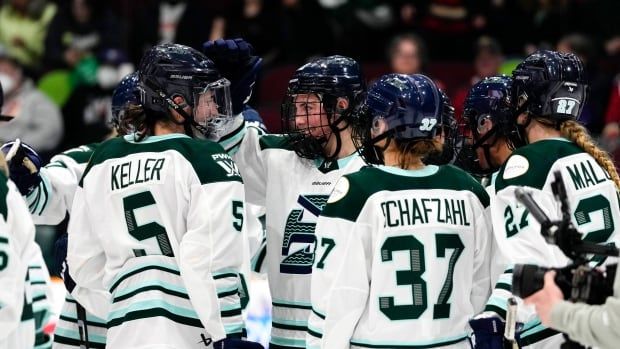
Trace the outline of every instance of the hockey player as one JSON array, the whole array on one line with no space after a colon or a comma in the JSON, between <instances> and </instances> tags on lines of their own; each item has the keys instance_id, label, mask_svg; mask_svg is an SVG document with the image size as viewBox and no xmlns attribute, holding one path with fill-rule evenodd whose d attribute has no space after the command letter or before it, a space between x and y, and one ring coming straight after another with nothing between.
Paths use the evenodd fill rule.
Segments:
<instances>
[{"instance_id":1,"label":"hockey player","mask_svg":"<svg viewBox=\"0 0 620 349\"><path fill-rule=\"evenodd\" d=\"M20 150L25 158L20 162L12 163L15 170L11 176L18 184L27 201L36 224L58 225L71 210L74 194L87 163L98 143L93 143L68 150L53 157L48 165L39 169L36 165L41 163L39 157L35 150L22 143ZM93 348L105 348L106 321L86 312L68 292L54 333L54 349L79 348L81 343ZM128 106L138 104L137 95L137 72L128 75L122 79L112 96L112 124L117 134L126 134L128 125L123 122L123 116ZM63 267L66 254L66 235L63 235L57 243L56 257L57 267ZM80 288L75 289L74 283L67 274L58 271L64 277L69 290L78 293L84 291ZM10 142L2 146L7 150L14 146L15 142ZM34 301L33 308L41 301ZM41 321L44 326L47 321Z\"/></svg>"},{"instance_id":2,"label":"hockey player","mask_svg":"<svg viewBox=\"0 0 620 349\"><path fill-rule=\"evenodd\" d=\"M463 140L463 146L456 162L457 165L474 176L484 179L483 184L489 184L493 176L505 162L515 147L522 146L523 142L515 126L510 123L515 111L510 98L510 90L513 78L503 75L499 76L488 77L475 84L470 90L464 103L463 123L460 136Z\"/></svg>"},{"instance_id":3,"label":"hockey player","mask_svg":"<svg viewBox=\"0 0 620 349\"><path fill-rule=\"evenodd\" d=\"M308 348L394 348L431 347L470 348L468 319L483 308L490 290L489 256L492 239L489 220L485 212L489 198L483 187L470 175L451 165L437 166L423 164L424 157L442 147L436 137L446 101L432 80L422 75L389 74L380 78L369 90L362 119L368 121L369 129L361 130L359 146L370 164L385 164L365 167L340 179L321 214L316 229L317 247L312 276L312 312L308 328Z\"/></svg>"},{"instance_id":4,"label":"hockey player","mask_svg":"<svg viewBox=\"0 0 620 349\"><path fill-rule=\"evenodd\" d=\"M76 191L69 231L68 268L79 287L109 291L111 296L109 309L100 309L86 297L76 299L96 315L107 315L108 327L107 346L113 348L180 348L203 347L228 348L234 338L242 336L243 324L237 281L242 259L241 255L244 214L243 204L244 194L241 179L234 163L216 143L191 138L203 132L208 119L215 115L219 118L230 118L229 82L220 77L212 62L196 50L180 45L167 44L154 47L146 53L140 65L139 81L142 106L129 111L136 133L104 142L94 152Z\"/></svg>"},{"instance_id":5,"label":"hockey player","mask_svg":"<svg viewBox=\"0 0 620 349\"><path fill-rule=\"evenodd\" d=\"M33 348L35 344L35 323L32 309L32 294L29 276L29 267L34 259L40 255L40 250L34 241L35 228L27 208L14 184L8 178L8 168L3 154L0 154L0 293L0 348ZM2 89L0 85L0 109L2 105Z\"/></svg>"},{"instance_id":6,"label":"hockey player","mask_svg":"<svg viewBox=\"0 0 620 349\"><path fill-rule=\"evenodd\" d=\"M517 110L516 117L511 118L511 124L519 129L527 144L516 149L501 168L497 176L494 187L496 193L491 202L493 225L497 230L495 234L499 247L512 263L525 263L553 267L563 267L570 261L557 246L548 244L540 232L540 226L517 201L514 193L516 188L524 187L552 220L560 217L559 208L554 199L551 188L554 172L560 171L565 183L570 206L573 211L574 225L584 234L583 239L599 243L617 242L620 223L620 205L618 193L620 180L612 162L607 155L594 144L584 127L577 122L586 99L588 90L581 61L574 54L564 54L552 51L538 51L525 59L514 71L511 98ZM532 327L525 325L532 328L521 333L521 345L525 346L550 336L556 333L540 325ZM560 335L536 344L537 348L556 348L562 340Z\"/></svg>"},{"instance_id":7,"label":"hockey player","mask_svg":"<svg viewBox=\"0 0 620 349\"><path fill-rule=\"evenodd\" d=\"M357 171L364 164L357 154L350 135L353 111L363 97L365 86L358 63L349 58L341 56L332 56L316 59L298 69L290 80L284 104L282 117L283 129L287 134L282 136L264 135L254 128L245 128L240 135L232 129L222 131L220 141L233 138L239 142L239 148L234 156L245 183L247 202L266 207L266 253L258 255L265 263L272 299L272 329L270 348L305 348L306 325L311 310L310 297L310 279L316 243L314 229L319 214L336 182L343 174ZM210 57L218 58L218 50L229 50L226 46L211 45L207 53ZM240 63L237 67L248 66Z\"/></svg>"}]
</instances>

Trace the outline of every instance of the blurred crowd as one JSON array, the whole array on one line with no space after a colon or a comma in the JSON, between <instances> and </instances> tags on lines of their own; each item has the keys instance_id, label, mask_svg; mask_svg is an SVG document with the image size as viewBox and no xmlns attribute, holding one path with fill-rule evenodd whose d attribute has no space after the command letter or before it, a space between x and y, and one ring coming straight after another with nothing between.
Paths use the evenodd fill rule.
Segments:
<instances>
[{"instance_id":1,"label":"blurred crowd","mask_svg":"<svg viewBox=\"0 0 620 349\"><path fill-rule=\"evenodd\" d=\"M4 88L5 105L2 113L14 116L14 120L0 127L0 141L4 142L18 137L49 156L60 150L102 140L110 134L110 94L121 78L132 71L145 50L157 43L174 42L199 48L204 41L224 37L242 37L251 42L264 60L263 71L251 103L262 115L272 132L280 128L279 105L288 80L295 68L311 57L332 54L348 55L364 63L365 73L370 80L390 71L409 74L423 72L433 76L451 96L459 114L469 87L484 77L501 73L510 73L520 58L540 47L578 54L585 64L590 81L590 95L581 120L608 151L620 154L620 20L620 0L261 0L191 1L171 0L3 0L0 9L0 82Z\"/></svg>"}]
</instances>

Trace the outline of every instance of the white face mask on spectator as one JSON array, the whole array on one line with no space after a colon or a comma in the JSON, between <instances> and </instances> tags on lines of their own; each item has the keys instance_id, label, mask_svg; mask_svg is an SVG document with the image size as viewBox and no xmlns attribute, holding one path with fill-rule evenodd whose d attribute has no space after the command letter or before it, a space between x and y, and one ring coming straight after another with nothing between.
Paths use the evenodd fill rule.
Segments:
<instances>
[{"instance_id":1,"label":"white face mask on spectator","mask_svg":"<svg viewBox=\"0 0 620 349\"><path fill-rule=\"evenodd\" d=\"M0 84L2 85L3 93L5 96L12 92L15 87L16 83L14 78L5 73L1 72L0 73Z\"/></svg>"}]
</instances>

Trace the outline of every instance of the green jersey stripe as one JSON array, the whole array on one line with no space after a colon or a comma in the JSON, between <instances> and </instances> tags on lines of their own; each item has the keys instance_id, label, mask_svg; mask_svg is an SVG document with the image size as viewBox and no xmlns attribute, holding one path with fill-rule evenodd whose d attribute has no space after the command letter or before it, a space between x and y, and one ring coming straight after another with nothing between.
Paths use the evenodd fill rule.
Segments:
<instances>
[{"instance_id":1,"label":"green jersey stripe","mask_svg":"<svg viewBox=\"0 0 620 349\"><path fill-rule=\"evenodd\" d=\"M167 318L175 322L186 325L200 328L204 328L200 320L196 318L192 318L180 315L175 314L165 309L161 308L153 308L151 309L131 311L127 313L122 317L116 318L111 319L108 323L109 328L121 325L122 323L133 320L150 318L159 316Z\"/></svg>"},{"instance_id":2,"label":"green jersey stripe","mask_svg":"<svg viewBox=\"0 0 620 349\"><path fill-rule=\"evenodd\" d=\"M86 320L86 325L89 326L105 328L107 329L107 323L102 323L89 320ZM77 323L78 319L63 315L60 315L59 319L70 323Z\"/></svg>"},{"instance_id":3,"label":"green jersey stripe","mask_svg":"<svg viewBox=\"0 0 620 349\"><path fill-rule=\"evenodd\" d=\"M54 334L54 343L62 344L67 345L79 347L82 344L80 340L63 336L58 334ZM105 343L98 343L90 341L89 342L89 348L94 349L105 349L106 345Z\"/></svg>"},{"instance_id":4,"label":"green jersey stripe","mask_svg":"<svg viewBox=\"0 0 620 349\"><path fill-rule=\"evenodd\" d=\"M180 298L189 299L189 296L185 293L169 289L164 286L160 285L152 285L148 286L145 286L119 296L113 298L113 303L120 302L124 300L128 299L140 293L157 290L169 295L175 296Z\"/></svg>"},{"instance_id":5,"label":"green jersey stripe","mask_svg":"<svg viewBox=\"0 0 620 349\"><path fill-rule=\"evenodd\" d=\"M180 275L180 271L170 268L164 266L152 265L142 267L131 271L122 275L114 282L110 288L110 293L114 292L121 282L134 275L138 274L147 270L158 270L167 272L176 275Z\"/></svg>"}]
</instances>

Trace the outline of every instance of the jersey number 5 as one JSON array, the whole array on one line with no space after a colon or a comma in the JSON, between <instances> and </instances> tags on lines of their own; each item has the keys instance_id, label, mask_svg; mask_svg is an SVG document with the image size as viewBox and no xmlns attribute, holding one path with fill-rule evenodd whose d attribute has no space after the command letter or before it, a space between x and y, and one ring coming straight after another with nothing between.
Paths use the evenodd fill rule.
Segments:
<instances>
[{"instance_id":1,"label":"jersey number 5","mask_svg":"<svg viewBox=\"0 0 620 349\"><path fill-rule=\"evenodd\" d=\"M171 246L165 227L155 222L161 218L158 210L156 217L152 217L151 222L143 225L138 225L135 214L136 210L157 204L150 190L138 193L123 198L123 205L127 228L130 235L139 241L142 241L151 238L156 238L159 248L161 254L167 256L174 256ZM137 256L143 256L148 253L143 249L135 249L133 253Z\"/></svg>"},{"instance_id":2,"label":"jersey number 5","mask_svg":"<svg viewBox=\"0 0 620 349\"><path fill-rule=\"evenodd\" d=\"M381 262L391 262L395 251L408 251L410 266L408 270L396 270L396 285L407 285L411 287L413 304L395 305L394 297L379 297L379 310L391 320L397 320L418 319L428 307L427 300L427 289L426 282L422 277L425 271L424 245L412 235L396 236L387 238L381 248ZM454 250L450 256L447 274L436 303L433 309L433 319L449 318L450 312L450 305L449 301L453 287L453 276L456 263L465 248L458 234L435 234L437 258L446 258L446 250L450 249Z\"/></svg>"}]
</instances>

